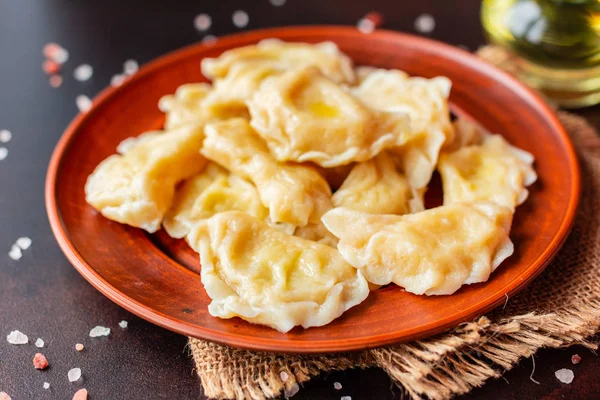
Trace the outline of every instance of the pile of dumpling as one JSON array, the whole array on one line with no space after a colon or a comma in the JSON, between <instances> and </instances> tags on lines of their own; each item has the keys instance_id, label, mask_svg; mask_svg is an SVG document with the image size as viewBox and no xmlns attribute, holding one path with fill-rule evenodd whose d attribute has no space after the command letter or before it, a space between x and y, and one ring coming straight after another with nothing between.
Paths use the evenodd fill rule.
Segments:
<instances>
[{"instance_id":1,"label":"pile of dumpling","mask_svg":"<svg viewBox=\"0 0 600 400\"><path fill-rule=\"evenodd\" d=\"M452 294L464 284L484 282L499 264L514 252L509 233L514 208L528 197L526 187L536 181L532 155L508 144L501 136L488 134L463 120L451 123L447 101L452 83L445 76L431 79L409 76L402 71L353 66L352 61L331 42L317 44L289 43L273 39L224 52L220 57L201 61L202 73L213 82L188 84L160 100L159 106L166 114L164 131L152 131L124 141L89 177L85 189L87 202L109 219L154 232L163 227L173 238L184 238L200 256L202 282L211 301L208 312L219 318L237 317L285 332L298 325L306 327L325 325L359 303L380 286L393 283L414 294L439 295ZM423 197L436 167L443 181L444 204L425 211Z\"/></svg>"}]
</instances>

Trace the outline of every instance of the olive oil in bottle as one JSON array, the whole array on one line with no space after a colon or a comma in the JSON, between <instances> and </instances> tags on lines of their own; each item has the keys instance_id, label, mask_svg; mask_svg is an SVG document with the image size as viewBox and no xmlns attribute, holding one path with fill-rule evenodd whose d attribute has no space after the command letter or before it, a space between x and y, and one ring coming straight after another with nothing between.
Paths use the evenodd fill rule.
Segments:
<instances>
[{"instance_id":1,"label":"olive oil in bottle","mask_svg":"<svg viewBox=\"0 0 600 400\"><path fill-rule=\"evenodd\" d=\"M481 17L484 29L490 41L507 49L516 56L516 71L520 78L529 85L540 90L550 99L564 107L580 107L600 103L600 0L482 0Z\"/></svg>"}]
</instances>

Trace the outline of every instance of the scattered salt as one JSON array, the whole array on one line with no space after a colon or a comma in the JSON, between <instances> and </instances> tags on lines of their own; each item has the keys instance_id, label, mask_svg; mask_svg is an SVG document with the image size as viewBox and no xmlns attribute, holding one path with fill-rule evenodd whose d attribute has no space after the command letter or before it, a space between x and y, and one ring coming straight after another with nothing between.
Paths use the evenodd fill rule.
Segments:
<instances>
[{"instance_id":1,"label":"scattered salt","mask_svg":"<svg viewBox=\"0 0 600 400\"><path fill-rule=\"evenodd\" d=\"M2 130L0 130L0 142L5 143L9 142L10 141L12 137L12 133L8 130L4 129Z\"/></svg>"},{"instance_id":2,"label":"scattered salt","mask_svg":"<svg viewBox=\"0 0 600 400\"><path fill-rule=\"evenodd\" d=\"M75 346L75 349L78 351L82 351L84 349L84 345L79 343L78 342Z\"/></svg>"},{"instance_id":3,"label":"scattered salt","mask_svg":"<svg viewBox=\"0 0 600 400\"><path fill-rule=\"evenodd\" d=\"M340 400L352 400L351 396L342 396Z\"/></svg>"},{"instance_id":4,"label":"scattered salt","mask_svg":"<svg viewBox=\"0 0 600 400\"><path fill-rule=\"evenodd\" d=\"M87 397L88 393L86 389L80 389L74 394L73 399L74 400L87 400Z\"/></svg>"},{"instance_id":5,"label":"scattered salt","mask_svg":"<svg viewBox=\"0 0 600 400\"><path fill-rule=\"evenodd\" d=\"M108 328L100 326L96 326L90 331L89 336L92 337L108 336L110 333L110 328Z\"/></svg>"},{"instance_id":6,"label":"scattered salt","mask_svg":"<svg viewBox=\"0 0 600 400\"><path fill-rule=\"evenodd\" d=\"M433 16L429 14L421 14L415 19L414 26L417 31L421 33L431 33L435 28L435 20Z\"/></svg>"},{"instance_id":7,"label":"scattered salt","mask_svg":"<svg viewBox=\"0 0 600 400\"><path fill-rule=\"evenodd\" d=\"M49 389L50 388L50 384L48 382L44 382L43 384L43 388L45 389Z\"/></svg>"},{"instance_id":8,"label":"scattered salt","mask_svg":"<svg viewBox=\"0 0 600 400\"><path fill-rule=\"evenodd\" d=\"M362 33L367 34L372 33L375 29L375 24L372 20L364 18L363 18L358 21L357 26L358 30Z\"/></svg>"},{"instance_id":9,"label":"scattered salt","mask_svg":"<svg viewBox=\"0 0 600 400\"><path fill-rule=\"evenodd\" d=\"M51 75L49 79L49 83L52 88L57 88L61 86L63 82L63 80L62 76L55 74L53 75Z\"/></svg>"},{"instance_id":10,"label":"scattered salt","mask_svg":"<svg viewBox=\"0 0 600 400\"><path fill-rule=\"evenodd\" d=\"M131 75L135 74L138 70L139 69L139 65L137 61L132 59L129 59L124 62L123 66L124 72L127 75Z\"/></svg>"},{"instance_id":11,"label":"scattered salt","mask_svg":"<svg viewBox=\"0 0 600 400\"><path fill-rule=\"evenodd\" d=\"M68 371L68 378L70 382L74 382L78 381L81 377L82 373L80 368L74 368Z\"/></svg>"},{"instance_id":12,"label":"scattered salt","mask_svg":"<svg viewBox=\"0 0 600 400\"><path fill-rule=\"evenodd\" d=\"M281 7L281 6L285 5L287 0L270 0L271 5L275 6L276 7Z\"/></svg>"},{"instance_id":13,"label":"scattered salt","mask_svg":"<svg viewBox=\"0 0 600 400\"><path fill-rule=\"evenodd\" d=\"M124 320L123 319L120 323L119 321L119 325L122 329L126 329L128 326L128 322Z\"/></svg>"},{"instance_id":14,"label":"scattered salt","mask_svg":"<svg viewBox=\"0 0 600 400\"><path fill-rule=\"evenodd\" d=\"M43 370L48 367L49 363L45 356L41 353L36 353L33 359L33 364L35 368L39 370Z\"/></svg>"},{"instance_id":15,"label":"scattered salt","mask_svg":"<svg viewBox=\"0 0 600 400\"><path fill-rule=\"evenodd\" d=\"M40 338L38 338L35 343L35 346L39 348L45 347L44 346L44 341Z\"/></svg>"},{"instance_id":16,"label":"scattered salt","mask_svg":"<svg viewBox=\"0 0 600 400\"><path fill-rule=\"evenodd\" d=\"M582 359L578 354L574 354L571 358L571 360L572 364L576 364L580 363Z\"/></svg>"},{"instance_id":17,"label":"scattered salt","mask_svg":"<svg viewBox=\"0 0 600 400\"><path fill-rule=\"evenodd\" d=\"M337 382L336 383L335 381L333 385L335 390L341 390L342 388L342 387L341 383Z\"/></svg>"},{"instance_id":18,"label":"scattered salt","mask_svg":"<svg viewBox=\"0 0 600 400\"><path fill-rule=\"evenodd\" d=\"M31 245L32 244L32 240L28 237L21 237L17 239L15 244L20 248L23 250L24 250L28 249Z\"/></svg>"},{"instance_id":19,"label":"scattered salt","mask_svg":"<svg viewBox=\"0 0 600 400\"><path fill-rule=\"evenodd\" d=\"M0 147L0 161L5 159L7 157L8 153L8 149L4 147Z\"/></svg>"},{"instance_id":20,"label":"scattered salt","mask_svg":"<svg viewBox=\"0 0 600 400\"><path fill-rule=\"evenodd\" d=\"M88 96L84 95L78 95L76 98L76 104L80 112L88 112L92 105L92 102Z\"/></svg>"},{"instance_id":21,"label":"scattered salt","mask_svg":"<svg viewBox=\"0 0 600 400\"><path fill-rule=\"evenodd\" d=\"M91 65L87 64L83 64L74 69L74 78L78 81L86 81L90 79L92 77L93 73L93 69Z\"/></svg>"},{"instance_id":22,"label":"scattered salt","mask_svg":"<svg viewBox=\"0 0 600 400\"><path fill-rule=\"evenodd\" d=\"M28 339L27 335L26 335L21 332L17 330L10 332L9 336L8 334L7 336L7 340L9 344L18 345L22 344L26 344L28 343Z\"/></svg>"},{"instance_id":23,"label":"scattered salt","mask_svg":"<svg viewBox=\"0 0 600 400\"><path fill-rule=\"evenodd\" d=\"M47 43L43 48L43 54L48 58L60 64L64 64L68 60L69 56L68 51L61 46L55 43Z\"/></svg>"},{"instance_id":24,"label":"scattered salt","mask_svg":"<svg viewBox=\"0 0 600 400\"><path fill-rule=\"evenodd\" d=\"M247 26L249 21L249 17L247 13L246 12L241 10L238 10L233 13L232 18L233 24L238 28L243 28Z\"/></svg>"},{"instance_id":25,"label":"scattered salt","mask_svg":"<svg viewBox=\"0 0 600 400\"><path fill-rule=\"evenodd\" d=\"M10 258L16 261L22 258L22 250L17 245L13 245L11 248L11 249L8 254Z\"/></svg>"},{"instance_id":26,"label":"scattered salt","mask_svg":"<svg viewBox=\"0 0 600 400\"><path fill-rule=\"evenodd\" d=\"M213 35L207 35L203 37L202 42L203 43L207 45L213 45L217 40L217 38Z\"/></svg>"},{"instance_id":27,"label":"scattered salt","mask_svg":"<svg viewBox=\"0 0 600 400\"><path fill-rule=\"evenodd\" d=\"M284 392L284 396L287 398L292 397L298 393L300 389L298 384L296 383L294 383L290 388L285 390Z\"/></svg>"},{"instance_id":28,"label":"scattered salt","mask_svg":"<svg viewBox=\"0 0 600 400\"><path fill-rule=\"evenodd\" d=\"M569 369L564 368L556 371L555 370L555 375L557 379L561 382L566 384L570 384L573 380L574 379L574 375L573 371Z\"/></svg>"},{"instance_id":29,"label":"scattered salt","mask_svg":"<svg viewBox=\"0 0 600 400\"><path fill-rule=\"evenodd\" d=\"M126 79L126 75L122 74L116 74L112 76L111 81L111 86L116 87L121 86L125 79Z\"/></svg>"},{"instance_id":30,"label":"scattered salt","mask_svg":"<svg viewBox=\"0 0 600 400\"><path fill-rule=\"evenodd\" d=\"M55 61L50 59L46 59L42 64L42 69L45 74L49 75L58 74L61 70L61 65Z\"/></svg>"},{"instance_id":31,"label":"scattered salt","mask_svg":"<svg viewBox=\"0 0 600 400\"><path fill-rule=\"evenodd\" d=\"M287 372L283 371L280 372L280 377L283 382L286 382L289 378L289 376Z\"/></svg>"},{"instance_id":32,"label":"scattered salt","mask_svg":"<svg viewBox=\"0 0 600 400\"><path fill-rule=\"evenodd\" d=\"M197 15L194 20L194 27L199 31L204 31L209 30L212 24L212 20L210 16L204 13Z\"/></svg>"},{"instance_id":33,"label":"scattered salt","mask_svg":"<svg viewBox=\"0 0 600 400\"><path fill-rule=\"evenodd\" d=\"M11 398L6 392L2 391L1 393L0 391L0 400L11 400Z\"/></svg>"}]
</instances>

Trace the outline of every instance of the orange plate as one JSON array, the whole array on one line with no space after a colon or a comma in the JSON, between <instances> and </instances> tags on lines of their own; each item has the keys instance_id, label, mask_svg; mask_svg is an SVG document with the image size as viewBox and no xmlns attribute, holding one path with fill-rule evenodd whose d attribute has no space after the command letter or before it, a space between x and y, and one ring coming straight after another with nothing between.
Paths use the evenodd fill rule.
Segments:
<instances>
[{"instance_id":1,"label":"orange plate","mask_svg":"<svg viewBox=\"0 0 600 400\"><path fill-rule=\"evenodd\" d=\"M145 319L168 329L187 335L234 346L258 350L303 353L331 352L363 349L425 337L442 331L487 312L521 289L544 269L563 243L571 227L579 197L580 178L576 156L568 137L553 113L539 97L513 78L462 50L427 39L389 31L362 34L352 27L325 27L284 28L249 32L221 38L213 45L195 44L151 62L119 88L108 88L95 99L93 108L87 114L80 114L70 125L56 147L49 166L46 185L46 202L51 226L61 248L75 267L91 284L116 303ZM454 112L471 117L493 132L501 133L513 144L534 154L539 180L531 189L530 198L517 210L511 235L516 247L515 254L502 264L487 283L468 286L451 296L415 296L392 285L372 293L367 300L327 326L305 330L297 328L286 334L237 319L224 320L210 316L207 310L209 301L198 276L199 263L196 255L181 242L168 239L165 234L148 235L141 230L107 220L84 201L84 183L97 164L113 153L121 140L161 126L164 117L156 106L160 96L173 92L181 84L205 80L198 65L203 57L215 57L227 49L250 44L269 37L306 42L333 41L358 64L401 69L424 77L447 76L453 81L451 101Z\"/></svg>"}]
</instances>

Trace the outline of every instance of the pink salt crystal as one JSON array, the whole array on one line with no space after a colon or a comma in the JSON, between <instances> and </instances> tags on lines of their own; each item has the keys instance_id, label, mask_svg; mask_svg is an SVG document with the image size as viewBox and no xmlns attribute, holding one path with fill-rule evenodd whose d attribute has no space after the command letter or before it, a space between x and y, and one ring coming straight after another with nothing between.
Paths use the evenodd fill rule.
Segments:
<instances>
[{"instance_id":1,"label":"pink salt crystal","mask_svg":"<svg viewBox=\"0 0 600 400\"><path fill-rule=\"evenodd\" d=\"M199 31L204 31L208 30L211 26L212 24L212 20L210 16L206 14L202 13L202 14L197 15L194 20L194 27Z\"/></svg>"},{"instance_id":2,"label":"pink salt crystal","mask_svg":"<svg viewBox=\"0 0 600 400\"><path fill-rule=\"evenodd\" d=\"M64 63L68 60L69 56L68 51L61 46L55 43L47 43L43 48L43 52L44 56L60 64Z\"/></svg>"},{"instance_id":3,"label":"pink salt crystal","mask_svg":"<svg viewBox=\"0 0 600 400\"><path fill-rule=\"evenodd\" d=\"M286 382L289 378L289 376L287 372L283 371L280 372L280 377L283 382Z\"/></svg>"},{"instance_id":4,"label":"pink salt crystal","mask_svg":"<svg viewBox=\"0 0 600 400\"><path fill-rule=\"evenodd\" d=\"M87 390L84 388L85 389L81 389L76 392L73 397L73 400L87 400L88 394Z\"/></svg>"},{"instance_id":5,"label":"pink salt crystal","mask_svg":"<svg viewBox=\"0 0 600 400\"><path fill-rule=\"evenodd\" d=\"M57 88L61 86L63 82L63 79L61 75L55 74L53 75L51 75L49 79L49 83L52 88Z\"/></svg>"},{"instance_id":6,"label":"pink salt crystal","mask_svg":"<svg viewBox=\"0 0 600 400\"><path fill-rule=\"evenodd\" d=\"M39 370L43 370L48 367L49 364L45 356L41 353L36 353L33 360L33 364L35 368Z\"/></svg>"},{"instance_id":7,"label":"pink salt crystal","mask_svg":"<svg viewBox=\"0 0 600 400\"><path fill-rule=\"evenodd\" d=\"M84 345L79 343L78 342L75 346L75 349L78 351L82 351L84 349Z\"/></svg>"},{"instance_id":8,"label":"pink salt crystal","mask_svg":"<svg viewBox=\"0 0 600 400\"><path fill-rule=\"evenodd\" d=\"M11 400L11 398L6 392L2 391L1 393L0 391L0 400Z\"/></svg>"},{"instance_id":9,"label":"pink salt crystal","mask_svg":"<svg viewBox=\"0 0 600 400\"><path fill-rule=\"evenodd\" d=\"M61 69L61 66L55 61L50 59L46 59L42 64L42 70L48 75L53 75L59 73Z\"/></svg>"},{"instance_id":10,"label":"pink salt crystal","mask_svg":"<svg viewBox=\"0 0 600 400\"><path fill-rule=\"evenodd\" d=\"M578 354L574 354L571 358L571 361L573 365L580 363L582 359Z\"/></svg>"}]
</instances>

